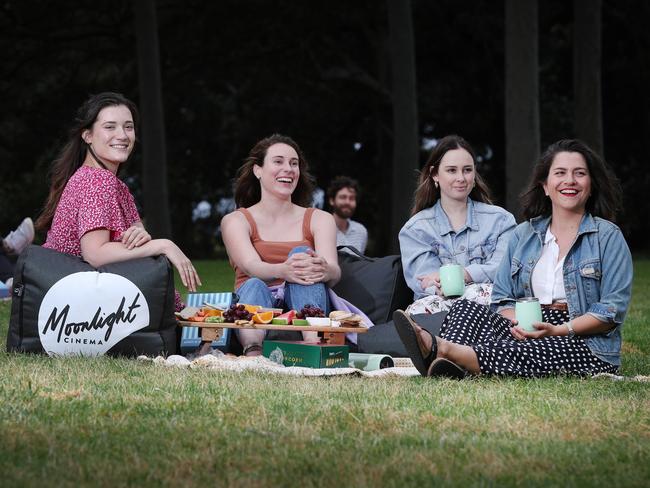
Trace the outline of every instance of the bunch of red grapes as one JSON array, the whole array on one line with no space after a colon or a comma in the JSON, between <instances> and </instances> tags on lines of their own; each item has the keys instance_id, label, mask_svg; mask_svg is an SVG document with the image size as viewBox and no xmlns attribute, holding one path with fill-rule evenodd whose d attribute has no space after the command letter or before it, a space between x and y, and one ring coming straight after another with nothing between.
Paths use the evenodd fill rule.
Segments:
<instances>
[{"instance_id":1,"label":"bunch of red grapes","mask_svg":"<svg viewBox=\"0 0 650 488\"><path fill-rule=\"evenodd\" d=\"M246 310L243 304L238 305L231 305L228 309L223 312L223 316L226 322L233 323L237 320L252 320L252 314Z\"/></svg>"},{"instance_id":2,"label":"bunch of red grapes","mask_svg":"<svg viewBox=\"0 0 650 488\"><path fill-rule=\"evenodd\" d=\"M308 317L325 317L324 311L320 308L314 305L307 304L296 314L296 318L301 319Z\"/></svg>"}]
</instances>

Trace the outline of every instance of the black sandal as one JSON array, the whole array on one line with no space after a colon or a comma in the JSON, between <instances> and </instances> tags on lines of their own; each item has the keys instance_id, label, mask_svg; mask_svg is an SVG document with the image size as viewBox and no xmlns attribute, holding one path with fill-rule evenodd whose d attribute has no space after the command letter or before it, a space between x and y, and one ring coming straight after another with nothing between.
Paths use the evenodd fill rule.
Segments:
<instances>
[{"instance_id":1,"label":"black sandal","mask_svg":"<svg viewBox=\"0 0 650 488\"><path fill-rule=\"evenodd\" d=\"M467 375L467 371L455 363L445 358L438 358L433 361L428 369L427 376L447 377L460 380L465 378Z\"/></svg>"},{"instance_id":2,"label":"black sandal","mask_svg":"<svg viewBox=\"0 0 650 488\"><path fill-rule=\"evenodd\" d=\"M417 324L402 310L396 310L393 315L394 324L399 336L407 351L414 365L422 376L427 376L429 368L436 358L437 354L437 342L435 337L432 337L432 346L431 350L427 356L423 356L421 352L419 335L416 328Z\"/></svg>"}]
</instances>

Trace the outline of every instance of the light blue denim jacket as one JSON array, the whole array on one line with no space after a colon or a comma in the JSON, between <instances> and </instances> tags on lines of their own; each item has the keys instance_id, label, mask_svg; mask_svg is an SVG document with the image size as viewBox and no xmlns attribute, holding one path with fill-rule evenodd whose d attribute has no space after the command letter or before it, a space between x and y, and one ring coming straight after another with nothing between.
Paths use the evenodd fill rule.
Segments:
<instances>
[{"instance_id":1,"label":"light blue denim jacket","mask_svg":"<svg viewBox=\"0 0 650 488\"><path fill-rule=\"evenodd\" d=\"M602 321L611 323L613 328L606 333L581 337L594 355L611 364L620 365L621 329L630 302L633 271L631 254L620 229L609 221L586 214L580 224L577 237L565 258L563 270L565 291L571 320L587 313ZM538 217L517 226L497 274L491 298L493 311L513 306L517 298L534 296L531 284L532 272L541 255L544 237L550 222L550 217Z\"/></svg>"},{"instance_id":2,"label":"light blue denim jacket","mask_svg":"<svg viewBox=\"0 0 650 488\"><path fill-rule=\"evenodd\" d=\"M414 299L418 299L426 295L416 277L438 271L441 265L451 263L461 264L477 283L493 282L499 264L506 249L509 238L516 224L514 216L501 207L474 201L468 198L467 217L466 223L458 232L454 232L447 216L438 200L434 205L419 212L409 219L399 232L399 239L404 276L408 285L414 292Z\"/></svg>"}]
</instances>

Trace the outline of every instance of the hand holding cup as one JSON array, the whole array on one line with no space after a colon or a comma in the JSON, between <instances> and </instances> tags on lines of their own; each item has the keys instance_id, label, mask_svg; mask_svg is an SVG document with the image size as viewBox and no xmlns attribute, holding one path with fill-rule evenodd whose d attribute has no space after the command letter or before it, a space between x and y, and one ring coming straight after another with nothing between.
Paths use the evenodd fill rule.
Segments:
<instances>
[{"instance_id":1,"label":"hand holding cup","mask_svg":"<svg viewBox=\"0 0 650 488\"><path fill-rule=\"evenodd\" d=\"M463 295L465 286L465 277L464 268L458 264L446 264L440 267L440 280L442 292L445 297L458 297Z\"/></svg>"},{"instance_id":2,"label":"hand holding cup","mask_svg":"<svg viewBox=\"0 0 650 488\"><path fill-rule=\"evenodd\" d=\"M537 297L527 297L518 299L515 305L515 314L519 327L526 331L531 332L535 331L537 329L532 324L542 322L542 317L541 306Z\"/></svg>"}]
</instances>

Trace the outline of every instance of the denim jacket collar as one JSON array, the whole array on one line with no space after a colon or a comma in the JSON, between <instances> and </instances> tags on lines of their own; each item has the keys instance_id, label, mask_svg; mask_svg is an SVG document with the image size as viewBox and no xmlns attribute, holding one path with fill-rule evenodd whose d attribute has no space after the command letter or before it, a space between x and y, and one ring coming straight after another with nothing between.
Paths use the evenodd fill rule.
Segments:
<instances>
[{"instance_id":1,"label":"denim jacket collar","mask_svg":"<svg viewBox=\"0 0 650 488\"><path fill-rule=\"evenodd\" d=\"M433 207L434 213L434 217L440 224L439 229L441 235L446 235L454 231L454 230L450 223L447 215L442 207L440 198ZM460 233L467 229L474 231L478 231L479 229L478 220L472 199L468 197L467 200L467 219L464 226L456 233Z\"/></svg>"},{"instance_id":2,"label":"denim jacket collar","mask_svg":"<svg viewBox=\"0 0 650 488\"><path fill-rule=\"evenodd\" d=\"M545 241L545 236L550 224L551 216L545 217L536 217L530 220L530 223L534 231L539 237L542 243ZM588 233L597 232L597 226L593 216L589 213L585 213L580 223L577 235L579 236Z\"/></svg>"}]
</instances>

